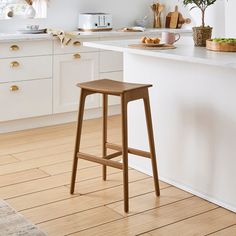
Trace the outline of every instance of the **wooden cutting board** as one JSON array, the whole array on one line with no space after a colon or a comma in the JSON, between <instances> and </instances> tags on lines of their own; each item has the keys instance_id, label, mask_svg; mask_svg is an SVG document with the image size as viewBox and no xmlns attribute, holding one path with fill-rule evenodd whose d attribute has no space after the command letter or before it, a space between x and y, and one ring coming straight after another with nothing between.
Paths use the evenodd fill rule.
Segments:
<instances>
[{"instance_id":1,"label":"wooden cutting board","mask_svg":"<svg viewBox=\"0 0 236 236\"><path fill-rule=\"evenodd\" d=\"M182 25L185 24L190 24L191 23L191 19L189 18L184 18L182 14L179 12L178 23L177 28L182 28Z\"/></svg>"},{"instance_id":2,"label":"wooden cutting board","mask_svg":"<svg viewBox=\"0 0 236 236\"><path fill-rule=\"evenodd\" d=\"M178 24L179 13L178 10L178 6L175 6L175 11L171 13L170 26L170 28L174 29L177 28Z\"/></svg>"},{"instance_id":3,"label":"wooden cutting board","mask_svg":"<svg viewBox=\"0 0 236 236\"><path fill-rule=\"evenodd\" d=\"M139 49L154 50L162 50L173 49L177 48L173 45L170 45L166 44L159 46L152 46L144 44L133 44L129 45L129 47Z\"/></svg>"},{"instance_id":4,"label":"wooden cutting board","mask_svg":"<svg viewBox=\"0 0 236 236\"><path fill-rule=\"evenodd\" d=\"M166 28L169 28L176 29L178 26L179 15L178 6L175 6L175 11L173 12L169 12L166 17Z\"/></svg>"}]
</instances>

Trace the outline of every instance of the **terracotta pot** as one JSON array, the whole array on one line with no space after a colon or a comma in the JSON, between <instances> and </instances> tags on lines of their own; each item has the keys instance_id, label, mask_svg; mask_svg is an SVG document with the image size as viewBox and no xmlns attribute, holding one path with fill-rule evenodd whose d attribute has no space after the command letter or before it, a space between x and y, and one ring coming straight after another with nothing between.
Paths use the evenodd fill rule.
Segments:
<instances>
[{"instance_id":1,"label":"terracotta pot","mask_svg":"<svg viewBox=\"0 0 236 236\"><path fill-rule=\"evenodd\" d=\"M192 28L193 30L193 38L195 46L204 47L206 46L206 41L209 39L211 39L212 33L212 27L194 27Z\"/></svg>"}]
</instances>

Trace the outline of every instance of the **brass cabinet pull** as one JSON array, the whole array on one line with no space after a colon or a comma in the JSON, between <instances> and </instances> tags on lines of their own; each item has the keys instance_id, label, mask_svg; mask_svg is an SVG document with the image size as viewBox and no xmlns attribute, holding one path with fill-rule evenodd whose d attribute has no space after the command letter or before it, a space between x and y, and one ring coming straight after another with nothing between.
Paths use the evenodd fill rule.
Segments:
<instances>
[{"instance_id":1,"label":"brass cabinet pull","mask_svg":"<svg viewBox=\"0 0 236 236\"><path fill-rule=\"evenodd\" d=\"M20 49L18 45L12 45L10 48L11 51L18 51Z\"/></svg>"},{"instance_id":2,"label":"brass cabinet pull","mask_svg":"<svg viewBox=\"0 0 236 236\"><path fill-rule=\"evenodd\" d=\"M16 61L12 61L14 62L11 62L10 66L13 68L19 67L20 65L20 63Z\"/></svg>"},{"instance_id":3,"label":"brass cabinet pull","mask_svg":"<svg viewBox=\"0 0 236 236\"><path fill-rule=\"evenodd\" d=\"M80 46L81 44L81 42L80 41L76 41L72 44L75 46Z\"/></svg>"},{"instance_id":4,"label":"brass cabinet pull","mask_svg":"<svg viewBox=\"0 0 236 236\"><path fill-rule=\"evenodd\" d=\"M19 87L16 85L14 85L10 87L10 91L14 91L12 92L17 91L19 90Z\"/></svg>"},{"instance_id":5,"label":"brass cabinet pull","mask_svg":"<svg viewBox=\"0 0 236 236\"><path fill-rule=\"evenodd\" d=\"M75 59L80 59L81 57L82 56L78 53L73 55Z\"/></svg>"}]
</instances>

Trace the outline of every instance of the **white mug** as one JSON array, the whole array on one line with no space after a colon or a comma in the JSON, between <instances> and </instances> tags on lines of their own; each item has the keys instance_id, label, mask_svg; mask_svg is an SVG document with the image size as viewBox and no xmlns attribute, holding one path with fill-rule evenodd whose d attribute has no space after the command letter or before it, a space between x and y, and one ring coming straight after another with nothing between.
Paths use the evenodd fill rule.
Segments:
<instances>
[{"instance_id":1,"label":"white mug","mask_svg":"<svg viewBox=\"0 0 236 236\"><path fill-rule=\"evenodd\" d=\"M162 32L162 39L161 41L166 44L170 44L171 45L178 41L180 38L180 34L176 33L166 32Z\"/></svg>"}]
</instances>

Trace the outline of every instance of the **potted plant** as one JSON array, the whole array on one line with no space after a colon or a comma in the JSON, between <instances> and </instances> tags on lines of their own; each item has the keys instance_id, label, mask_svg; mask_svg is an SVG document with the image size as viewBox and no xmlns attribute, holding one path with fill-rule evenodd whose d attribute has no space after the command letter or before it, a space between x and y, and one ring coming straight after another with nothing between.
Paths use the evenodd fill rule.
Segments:
<instances>
[{"instance_id":1,"label":"potted plant","mask_svg":"<svg viewBox=\"0 0 236 236\"><path fill-rule=\"evenodd\" d=\"M193 37L195 46L202 46L202 47L206 46L206 40L211 38L212 34L212 27L208 26L206 26L205 21L205 13L208 7L214 4L217 0L183 0L184 7L189 5L193 6L189 9L191 10L197 8L199 8L201 12L202 20L202 25L197 27L193 27Z\"/></svg>"}]
</instances>

